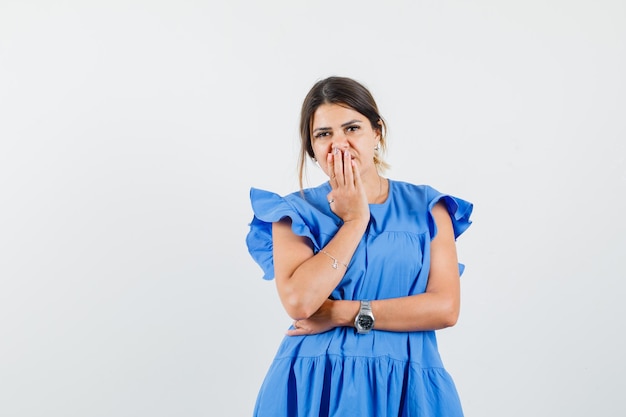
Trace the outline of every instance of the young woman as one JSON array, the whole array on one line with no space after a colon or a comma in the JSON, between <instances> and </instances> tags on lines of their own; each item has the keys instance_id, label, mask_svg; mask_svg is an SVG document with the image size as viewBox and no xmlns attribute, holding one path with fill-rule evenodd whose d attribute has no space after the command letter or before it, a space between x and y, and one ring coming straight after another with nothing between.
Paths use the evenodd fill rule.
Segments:
<instances>
[{"instance_id":1,"label":"young woman","mask_svg":"<svg viewBox=\"0 0 626 417\"><path fill-rule=\"evenodd\" d=\"M331 77L316 83L305 98L301 113L300 185L307 155L317 161L329 178L329 182L282 197L267 191L251 188L251 199L254 215L247 238L248 249L265 274L264 279L275 279L279 296L286 311L294 320L277 353L259 393L254 415L259 417L332 416L462 416L462 409L453 381L444 368L438 352L435 330L455 325L459 314L461 265L457 261L455 239L469 227L473 204L427 187L383 178L386 125L370 92L361 84L349 78Z\"/></svg>"}]
</instances>

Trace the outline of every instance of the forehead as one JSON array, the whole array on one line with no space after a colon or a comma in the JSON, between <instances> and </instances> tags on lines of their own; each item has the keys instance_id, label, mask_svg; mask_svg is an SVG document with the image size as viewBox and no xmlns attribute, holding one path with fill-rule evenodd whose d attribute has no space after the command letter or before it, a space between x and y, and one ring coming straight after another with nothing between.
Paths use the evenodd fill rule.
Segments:
<instances>
[{"instance_id":1,"label":"forehead","mask_svg":"<svg viewBox=\"0 0 626 417\"><path fill-rule=\"evenodd\" d=\"M336 104L321 104L313 114L312 123L313 128L326 127L334 127L339 126L347 121L356 120L362 121L366 120L366 117L352 108L347 107Z\"/></svg>"}]
</instances>

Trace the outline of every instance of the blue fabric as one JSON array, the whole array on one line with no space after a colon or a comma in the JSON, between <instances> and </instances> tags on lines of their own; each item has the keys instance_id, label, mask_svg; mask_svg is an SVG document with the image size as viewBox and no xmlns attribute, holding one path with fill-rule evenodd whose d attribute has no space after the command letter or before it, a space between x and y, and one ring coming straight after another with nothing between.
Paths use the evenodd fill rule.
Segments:
<instances>
[{"instance_id":1,"label":"blue fabric","mask_svg":"<svg viewBox=\"0 0 626 417\"><path fill-rule=\"evenodd\" d=\"M258 395L254 415L258 417L381 416L455 416L463 416L462 409L453 380L444 368L439 355L434 331L408 332L391 332L375 330L366 335L357 335L352 327L340 327L318 335L284 337ZM471 203L439 192L431 187L389 180L389 196L383 204L370 205L370 223L351 261L343 279L331 294L331 299L370 300L391 298L423 293L426 288L430 263L430 243L437 232L431 211L437 202L443 201L450 213L456 238L468 228L473 207ZM246 241L250 254L263 270L265 279L274 279L271 224L287 216L291 219L293 233L309 238L316 253L330 241L343 222L329 208L326 197L330 190L329 183L282 197L273 193L252 188L250 196L254 215Z\"/></svg>"}]
</instances>

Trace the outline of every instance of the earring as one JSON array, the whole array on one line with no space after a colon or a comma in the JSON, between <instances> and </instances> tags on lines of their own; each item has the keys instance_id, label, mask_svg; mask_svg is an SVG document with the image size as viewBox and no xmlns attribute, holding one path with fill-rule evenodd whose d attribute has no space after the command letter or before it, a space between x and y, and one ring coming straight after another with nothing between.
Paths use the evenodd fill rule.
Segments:
<instances>
[{"instance_id":1,"label":"earring","mask_svg":"<svg viewBox=\"0 0 626 417\"><path fill-rule=\"evenodd\" d=\"M376 151L380 150L380 143L378 142L374 149Z\"/></svg>"}]
</instances>

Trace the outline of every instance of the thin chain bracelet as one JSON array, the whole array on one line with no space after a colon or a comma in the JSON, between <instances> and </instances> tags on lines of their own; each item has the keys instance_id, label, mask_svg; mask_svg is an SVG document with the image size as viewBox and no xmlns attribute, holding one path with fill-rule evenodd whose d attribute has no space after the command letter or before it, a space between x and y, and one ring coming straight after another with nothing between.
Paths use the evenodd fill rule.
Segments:
<instances>
[{"instance_id":1,"label":"thin chain bracelet","mask_svg":"<svg viewBox=\"0 0 626 417\"><path fill-rule=\"evenodd\" d=\"M344 267L348 268L348 265L342 262L339 262L337 258L334 257L324 250L323 249L320 251L332 259L333 261L332 267L335 269L339 268L338 267L338 264L341 263Z\"/></svg>"}]
</instances>

